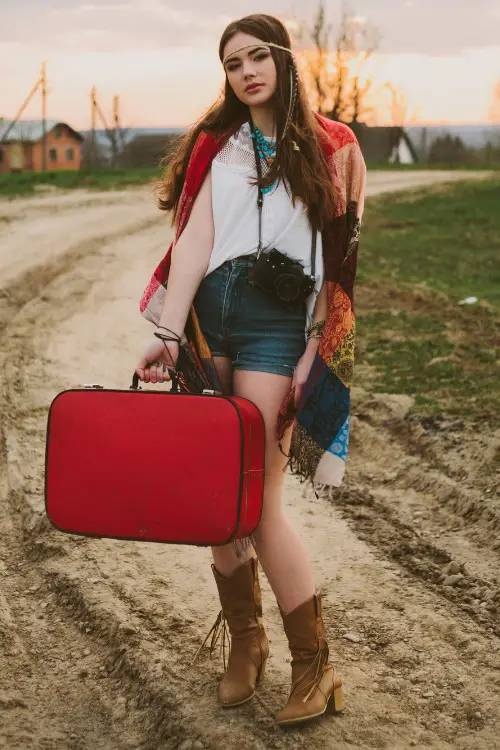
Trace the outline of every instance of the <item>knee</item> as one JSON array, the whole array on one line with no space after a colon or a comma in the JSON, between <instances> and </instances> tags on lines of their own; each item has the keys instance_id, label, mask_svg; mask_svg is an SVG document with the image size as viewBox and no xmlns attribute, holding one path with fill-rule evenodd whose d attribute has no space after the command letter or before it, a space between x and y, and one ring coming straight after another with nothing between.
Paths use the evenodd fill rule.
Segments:
<instances>
[{"instance_id":1,"label":"knee","mask_svg":"<svg viewBox=\"0 0 500 750\"><path fill-rule=\"evenodd\" d=\"M253 535L254 540L257 547L268 539L276 535L279 531L287 522L285 517L280 510L266 510L264 506L259 524Z\"/></svg>"}]
</instances>

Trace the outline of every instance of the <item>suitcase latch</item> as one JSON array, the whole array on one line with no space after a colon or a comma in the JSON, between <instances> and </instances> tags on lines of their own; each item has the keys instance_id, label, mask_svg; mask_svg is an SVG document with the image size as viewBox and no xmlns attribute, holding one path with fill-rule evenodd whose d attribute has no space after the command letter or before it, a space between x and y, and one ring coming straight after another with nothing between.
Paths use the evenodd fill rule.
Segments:
<instances>
[{"instance_id":1,"label":"suitcase latch","mask_svg":"<svg viewBox=\"0 0 500 750\"><path fill-rule=\"evenodd\" d=\"M210 389L203 389L202 394L203 395L215 395L215 391Z\"/></svg>"},{"instance_id":2,"label":"suitcase latch","mask_svg":"<svg viewBox=\"0 0 500 750\"><path fill-rule=\"evenodd\" d=\"M84 384L83 387L85 389L102 389L104 388L103 385L97 384Z\"/></svg>"}]
</instances>

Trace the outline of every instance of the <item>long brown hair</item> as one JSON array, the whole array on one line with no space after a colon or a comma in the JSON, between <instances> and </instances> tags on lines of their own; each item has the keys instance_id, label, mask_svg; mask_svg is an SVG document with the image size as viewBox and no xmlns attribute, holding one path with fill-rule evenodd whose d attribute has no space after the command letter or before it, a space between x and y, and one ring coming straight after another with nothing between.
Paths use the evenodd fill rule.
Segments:
<instances>
[{"instance_id":1,"label":"long brown hair","mask_svg":"<svg viewBox=\"0 0 500 750\"><path fill-rule=\"evenodd\" d=\"M262 180L262 186L267 186L284 177L289 186L293 202L298 198L305 204L311 223L319 229L323 228L334 213L334 191L327 163L320 144L322 133L309 104L305 90L291 55L286 51L270 47L277 71L277 88L273 98L275 111L277 142L276 157L269 172ZM166 168L159 191L159 207L164 210L173 210L173 223L177 223L179 202L191 153L200 132L205 131L217 137L227 136L249 118L249 108L237 98L226 77L225 87L220 97L181 140L177 152ZM287 28L275 17L263 14L254 14L230 23L222 34L219 46L219 56L222 62L225 46L236 33L241 32L255 37L264 42L273 42L290 49L291 41ZM291 96L290 65L296 88L296 102L285 138L281 138L284 129ZM293 140L298 145L300 152L293 147Z\"/></svg>"}]
</instances>

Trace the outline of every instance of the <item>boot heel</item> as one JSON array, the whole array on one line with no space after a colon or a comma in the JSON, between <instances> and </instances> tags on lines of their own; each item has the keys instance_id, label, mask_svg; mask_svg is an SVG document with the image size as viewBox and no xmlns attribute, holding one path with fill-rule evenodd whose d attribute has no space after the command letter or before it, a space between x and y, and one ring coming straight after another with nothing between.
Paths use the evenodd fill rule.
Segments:
<instances>
[{"instance_id":1,"label":"boot heel","mask_svg":"<svg viewBox=\"0 0 500 750\"><path fill-rule=\"evenodd\" d=\"M258 684L262 682L265 676L267 660L262 663L262 664L261 668L257 677L256 682Z\"/></svg>"},{"instance_id":2,"label":"boot heel","mask_svg":"<svg viewBox=\"0 0 500 750\"><path fill-rule=\"evenodd\" d=\"M340 680L336 680L334 684L334 688L333 692L328 701L326 709L326 713L335 714L342 713L344 709L342 689L342 684Z\"/></svg>"}]
</instances>

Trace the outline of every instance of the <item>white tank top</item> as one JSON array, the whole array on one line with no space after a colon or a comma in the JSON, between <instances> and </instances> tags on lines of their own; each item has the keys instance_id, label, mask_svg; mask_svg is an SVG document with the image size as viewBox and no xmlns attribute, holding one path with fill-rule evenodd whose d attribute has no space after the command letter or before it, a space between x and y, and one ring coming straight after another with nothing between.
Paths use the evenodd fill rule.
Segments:
<instances>
[{"instance_id":1,"label":"white tank top","mask_svg":"<svg viewBox=\"0 0 500 750\"><path fill-rule=\"evenodd\" d=\"M212 204L215 230L214 245L207 271L207 275L228 260L257 252L259 235L258 226L257 187L250 182L256 178L255 159L249 123L245 123L214 158L211 169L212 183ZM305 273L311 274L311 228L303 203L297 199L294 207L284 184L280 184L264 195L262 218L262 242L263 250L275 248L303 265ZM307 299L308 324L311 319L317 295L322 285L324 272L321 233L318 232L316 253L315 292Z\"/></svg>"}]
</instances>

